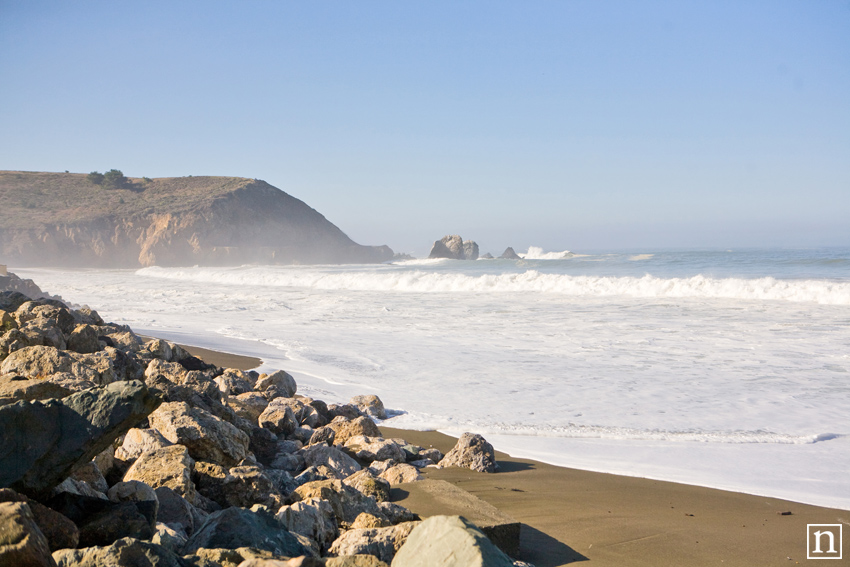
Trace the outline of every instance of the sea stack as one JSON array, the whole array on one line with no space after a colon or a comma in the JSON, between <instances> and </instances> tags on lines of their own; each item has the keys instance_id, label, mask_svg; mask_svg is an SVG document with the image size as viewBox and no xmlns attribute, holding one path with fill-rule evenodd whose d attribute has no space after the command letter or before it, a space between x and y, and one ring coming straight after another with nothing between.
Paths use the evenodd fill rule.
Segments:
<instances>
[{"instance_id":1,"label":"sea stack","mask_svg":"<svg viewBox=\"0 0 850 567\"><path fill-rule=\"evenodd\" d=\"M479 248L477 243L471 240L464 241L459 235L446 235L440 241L435 241L428 258L443 258L461 260L478 260Z\"/></svg>"}]
</instances>

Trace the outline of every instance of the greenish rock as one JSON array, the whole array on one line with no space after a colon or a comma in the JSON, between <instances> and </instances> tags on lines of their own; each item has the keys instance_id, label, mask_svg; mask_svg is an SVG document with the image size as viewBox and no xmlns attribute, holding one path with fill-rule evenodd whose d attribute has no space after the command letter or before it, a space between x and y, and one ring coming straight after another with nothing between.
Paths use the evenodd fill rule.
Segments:
<instances>
[{"instance_id":1,"label":"greenish rock","mask_svg":"<svg viewBox=\"0 0 850 567\"><path fill-rule=\"evenodd\" d=\"M116 439L149 415L161 401L139 381L113 383L103 388L95 388L78 392L61 400L27 402L23 401L0 408L0 487L9 487L33 497L44 496L79 466L91 460L105 449Z\"/></svg>"}]
</instances>

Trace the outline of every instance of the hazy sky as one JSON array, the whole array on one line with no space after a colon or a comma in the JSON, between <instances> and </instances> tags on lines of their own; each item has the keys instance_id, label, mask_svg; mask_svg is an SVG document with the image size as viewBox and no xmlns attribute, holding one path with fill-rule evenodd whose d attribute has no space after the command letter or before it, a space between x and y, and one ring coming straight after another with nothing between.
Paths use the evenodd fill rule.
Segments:
<instances>
[{"instance_id":1,"label":"hazy sky","mask_svg":"<svg viewBox=\"0 0 850 567\"><path fill-rule=\"evenodd\" d=\"M358 242L423 254L442 235L456 232L498 255L506 246L564 249L850 245L850 1L645 1L259 2L56 2L0 0L0 169L86 172L116 168L131 176L231 175L260 178L309 203Z\"/></svg>"}]
</instances>

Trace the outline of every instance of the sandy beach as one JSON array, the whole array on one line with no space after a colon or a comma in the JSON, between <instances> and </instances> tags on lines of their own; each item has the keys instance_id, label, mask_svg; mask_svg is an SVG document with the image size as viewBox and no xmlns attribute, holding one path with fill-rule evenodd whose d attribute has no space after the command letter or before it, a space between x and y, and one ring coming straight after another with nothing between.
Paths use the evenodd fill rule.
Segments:
<instances>
[{"instance_id":1,"label":"sandy beach","mask_svg":"<svg viewBox=\"0 0 850 567\"><path fill-rule=\"evenodd\" d=\"M541 567L555 567L585 560L596 566L690 566L717 565L745 567L806 564L806 524L850 524L850 511L808 505L777 499L682 484L577 470L514 457L496 451L501 470L493 475L460 469L424 469L425 478L447 481L471 493L521 522L520 559ZM415 431L381 427L385 437L401 437L416 445L437 448L445 453L455 445L455 438L433 431ZM259 366L259 359L182 345L194 355L214 364L246 370ZM443 513L426 502L414 502L398 501L424 516Z\"/></svg>"}]
</instances>

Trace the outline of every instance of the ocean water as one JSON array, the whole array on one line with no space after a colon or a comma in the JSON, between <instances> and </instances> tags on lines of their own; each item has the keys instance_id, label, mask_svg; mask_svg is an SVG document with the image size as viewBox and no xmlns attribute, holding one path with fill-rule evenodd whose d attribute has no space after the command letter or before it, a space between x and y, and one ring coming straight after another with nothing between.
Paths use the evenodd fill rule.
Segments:
<instances>
[{"instance_id":1,"label":"ocean water","mask_svg":"<svg viewBox=\"0 0 850 567\"><path fill-rule=\"evenodd\" d=\"M703 485L850 510L850 249L675 251L586 254L531 249L523 260L418 260L370 266L247 266L232 268L148 268L137 270L18 270L19 274L75 303L92 305L108 320L128 324L139 332L233 352L261 356L264 370L283 368L296 376L300 392L330 401L344 401L354 394L376 393L393 412L385 425L403 428L434 428L451 433L478 431L502 451L565 466Z\"/></svg>"}]
</instances>

